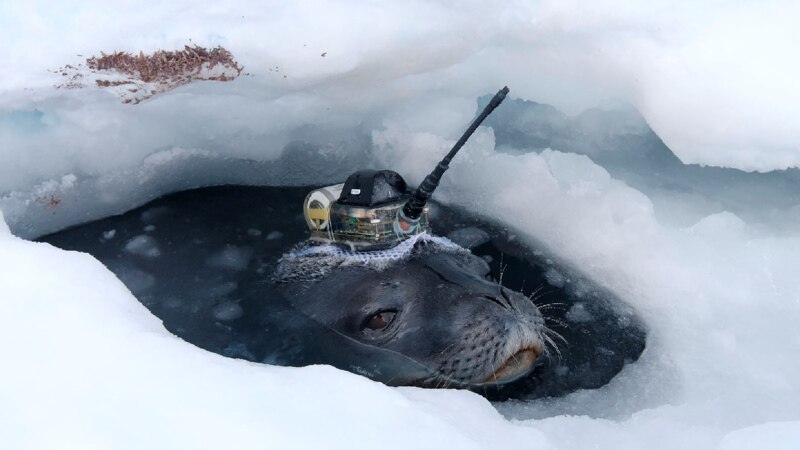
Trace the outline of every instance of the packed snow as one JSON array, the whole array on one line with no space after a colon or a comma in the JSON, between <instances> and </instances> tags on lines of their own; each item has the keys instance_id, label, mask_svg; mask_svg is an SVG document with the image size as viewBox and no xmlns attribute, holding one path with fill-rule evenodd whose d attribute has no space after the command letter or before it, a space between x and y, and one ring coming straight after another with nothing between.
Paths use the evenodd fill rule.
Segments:
<instances>
[{"instance_id":1,"label":"packed snow","mask_svg":"<svg viewBox=\"0 0 800 450\"><path fill-rule=\"evenodd\" d=\"M792 177L800 166L800 62L791 56L798 45L800 5L788 1L720 3L674 2L517 3L361 2L222 3L172 2L149 6L86 1L55 5L50 2L2 2L0 8L0 153L0 439L3 448L553 448L720 448L800 448L800 276L800 190ZM668 183L648 182L648 165L604 160L567 140L548 140L547 149L534 144L542 122L527 126L519 110L516 139L498 125L481 128L453 162L436 196L440 200L503 223L525 241L603 285L635 307L649 328L648 346L641 358L605 387L557 398L492 404L470 392L387 387L329 367L287 368L247 363L205 352L169 334L114 275L92 257L25 240L78 223L129 210L162 194L192 187L224 183L305 185L339 182L357 167L389 167L417 184L451 146L476 111L476 99L509 84L512 99L547 103L585 126L587 109L629 117L631 106L644 117L638 121L623 121L618 135L639 137L653 130L682 162L764 172L762 179L712 168L690 178L677 171ZM62 75L51 71L102 52L173 50L189 44L226 47L245 69L234 82L196 81L132 106L98 88L56 89ZM234 271L253 255L245 248L223 248L207 264ZM141 235L126 244L127 251L158 258L160 252L143 219ZM719 181L723 189L690 190L697 177ZM733 202L724 191L729 176L738 180ZM235 307L216 311L222 321L236 316ZM268 229L251 231L268 239L281 238ZM153 282L132 271L133 284ZM586 309L568 312L586 319ZM97 238L115 239L114 229Z\"/></svg>"}]
</instances>

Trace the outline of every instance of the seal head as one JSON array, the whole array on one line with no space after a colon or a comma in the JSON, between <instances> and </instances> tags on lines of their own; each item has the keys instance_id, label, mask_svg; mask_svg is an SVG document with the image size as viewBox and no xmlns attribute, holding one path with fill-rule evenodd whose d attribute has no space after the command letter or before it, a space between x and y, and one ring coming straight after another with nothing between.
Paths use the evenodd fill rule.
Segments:
<instances>
[{"instance_id":1,"label":"seal head","mask_svg":"<svg viewBox=\"0 0 800 450\"><path fill-rule=\"evenodd\" d=\"M338 334L366 346L414 363L424 369L411 376L377 370L367 375L389 384L411 384L423 386L477 387L508 383L528 374L544 351L544 319L532 301L523 295L505 288L488 278L491 270L485 261L447 240L423 234L407 240L387 252L350 252L334 246L301 246L283 257L275 274L275 280L294 307Z\"/></svg>"}]
</instances>

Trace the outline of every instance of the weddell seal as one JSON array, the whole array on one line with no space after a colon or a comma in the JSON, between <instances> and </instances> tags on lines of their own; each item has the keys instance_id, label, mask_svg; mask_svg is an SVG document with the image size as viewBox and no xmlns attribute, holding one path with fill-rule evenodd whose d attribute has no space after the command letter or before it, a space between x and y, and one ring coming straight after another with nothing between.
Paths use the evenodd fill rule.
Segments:
<instances>
[{"instance_id":1,"label":"weddell seal","mask_svg":"<svg viewBox=\"0 0 800 450\"><path fill-rule=\"evenodd\" d=\"M387 371L372 359L349 361L345 369L359 372L388 384L410 384L424 386L452 386L471 387L508 383L530 373L537 359L547 351L545 345L549 331L540 312L529 298L486 279L492 271L486 261L446 239L419 233L391 249L368 252L352 252L335 246L304 243L282 257L273 278L278 292L300 311L342 336L380 352L386 360L398 360L393 371ZM412 367L411 371L396 370L401 365Z\"/></svg>"}]
</instances>

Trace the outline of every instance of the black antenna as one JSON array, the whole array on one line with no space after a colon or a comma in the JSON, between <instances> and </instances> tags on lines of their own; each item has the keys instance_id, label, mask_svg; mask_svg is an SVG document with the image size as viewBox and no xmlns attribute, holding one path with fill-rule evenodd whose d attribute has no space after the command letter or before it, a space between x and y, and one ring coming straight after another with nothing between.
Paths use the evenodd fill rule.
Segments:
<instances>
[{"instance_id":1,"label":"black antenna","mask_svg":"<svg viewBox=\"0 0 800 450\"><path fill-rule=\"evenodd\" d=\"M443 173L449 168L449 163L482 122L505 98L509 91L508 87L504 87L495 95L481 113L474 121L449 152L438 164L435 168L423 181L413 194L411 199L406 203L402 210L402 214L408 219L413 221L417 220L420 216L426 203L438 186Z\"/></svg>"}]
</instances>

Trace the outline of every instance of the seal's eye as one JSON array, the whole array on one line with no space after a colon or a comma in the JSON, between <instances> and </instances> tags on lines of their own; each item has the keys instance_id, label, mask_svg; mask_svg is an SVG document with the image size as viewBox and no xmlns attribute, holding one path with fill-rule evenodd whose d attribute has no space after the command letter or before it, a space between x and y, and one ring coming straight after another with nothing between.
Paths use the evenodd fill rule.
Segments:
<instances>
[{"instance_id":1,"label":"seal's eye","mask_svg":"<svg viewBox=\"0 0 800 450\"><path fill-rule=\"evenodd\" d=\"M376 313L366 319L362 325L362 329L382 330L388 327L392 322L397 314L397 310L384 310Z\"/></svg>"}]
</instances>

